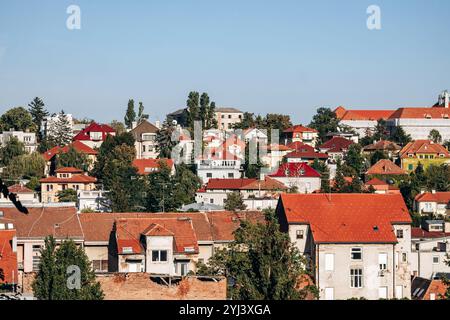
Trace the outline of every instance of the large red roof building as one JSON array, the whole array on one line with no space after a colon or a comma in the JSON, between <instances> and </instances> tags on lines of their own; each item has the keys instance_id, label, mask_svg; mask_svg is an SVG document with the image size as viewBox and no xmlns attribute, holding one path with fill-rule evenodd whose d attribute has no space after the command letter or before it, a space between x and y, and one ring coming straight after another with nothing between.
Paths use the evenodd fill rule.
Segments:
<instances>
[{"instance_id":1,"label":"large red roof building","mask_svg":"<svg viewBox=\"0 0 450 320\"><path fill-rule=\"evenodd\" d=\"M104 124L98 124L93 122L85 128L83 130L73 137L73 141L79 141L92 148L100 147L103 141L105 141L106 137L109 135L115 136L115 130L108 125Z\"/></svg>"}]
</instances>

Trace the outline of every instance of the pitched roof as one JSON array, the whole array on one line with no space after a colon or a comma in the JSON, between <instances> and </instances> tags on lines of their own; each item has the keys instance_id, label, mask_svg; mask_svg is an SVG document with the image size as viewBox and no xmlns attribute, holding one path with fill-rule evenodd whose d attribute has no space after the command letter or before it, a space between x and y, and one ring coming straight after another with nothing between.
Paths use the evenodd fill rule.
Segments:
<instances>
[{"instance_id":1,"label":"pitched roof","mask_svg":"<svg viewBox=\"0 0 450 320\"><path fill-rule=\"evenodd\" d=\"M34 193L34 191L20 184L15 184L9 187L8 186L8 191L12 193L17 193L15 194L22 193Z\"/></svg>"},{"instance_id":2,"label":"pitched roof","mask_svg":"<svg viewBox=\"0 0 450 320\"><path fill-rule=\"evenodd\" d=\"M395 143L390 141L385 140L381 140L377 142L366 146L362 149L365 151L373 151L377 150L384 151L397 151L401 149L401 147Z\"/></svg>"},{"instance_id":3,"label":"pitched roof","mask_svg":"<svg viewBox=\"0 0 450 320\"><path fill-rule=\"evenodd\" d=\"M271 152L272 151L289 151L293 149L289 147L291 146L290 145L288 146L280 144L272 144L265 146L265 148L266 150Z\"/></svg>"},{"instance_id":4,"label":"pitched roof","mask_svg":"<svg viewBox=\"0 0 450 320\"><path fill-rule=\"evenodd\" d=\"M226 179L215 178L209 179L208 183L202 188L203 193L207 190L285 190L286 186L280 182L276 180L266 176L264 180L250 179L246 178L236 179Z\"/></svg>"},{"instance_id":5,"label":"pitched roof","mask_svg":"<svg viewBox=\"0 0 450 320\"><path fill-rule=\"evenodd\" d=\"M17 253L13 251L13 244L12 246L13 239L16 235L16 230L0 230L0 269L3 270L4 278L3 282L0 278L0 283L8 283L10 284L18 282L17 257Z\"/></svg>"},{"instance_id":6,"label":"pitched roof","mask_svg":"<svg viewBox=\"0 0 450 320\"><path fill-rule=\"evenodd\" d=\"M98 153L97 151L91 148L83 143L79 141L74 141L74 142L70 144L63 147L61 147L57 146L51 149L50 149L42 154L45 160L48 161L53 158L56 154L62 153L66 153L69 151L70 147L72 147L78 152L83 153L89 155L97 155Z\"/></svg>"},{"instance_id":7,"label":"pitched roof","mask_svg":"<svg viewBox=\"0 0 450 320\"><path fill-rule=\"evenodd\" d=\"M265 219L264 214L258 211L248 211L236 213L228 211L222 212L208 212L207 215L210 223L210 227L213 239L216 241L234 241L234 233L239 227L241 221L248 221L252 223L264 223Z\"/></svg>"},{"instance_id":8,"label":"pitched roof","mask_svg":"<svg viewBox=\"0 0 450 320\"><path fill-rule=\"evenodd\" d=\"M423 229L419 227L412 227L411 230L411 237L414 239L427 239L450 237L450 232L428 231Z\"/></svg>"},{"instance_id":9,"label":"pitched roof","mask_svg":"<svg viewBox=\"0 0 450 320\"><path fill-rule=\"evenodd\" d=\"M100 124L93 122L90 124L76 135L73 137L73 141L91 141L90 132L101 132L102 136L101 140L103 141L105 140L107 135L112 133L116 133L114 129L108 125L104 124Z\"/></svg>"},{"instance_id":10,"label":"pitched roof","mask_svg":"<svg viewBox=\"0 0 450 320\"><path fill-rule=\"evenodd\" d=\"M136 141L142 141L142 134L147 133L154 133L156 134L159 130L157 127L148 121L147 120L143 120L142 122L138 124L135 128L130 131L133 135Z\"/></svg>"},{"instance_id":11,"label":"pitched roof","mask_svg":"<svg viewBox=\"0 0 450 320\"><path fill-rule=\"evenodd\" d=\"M435 107L427 108L429 107L423 108L424 107L419 108L415 107L406 107L404 108L400 108L395 111L390 117L390 119L445 119L449 119L450 115L450 109L441 107Z\"/></svg>"},{"instance_id":12,"label":"pitched roof","mask_svg":"<svg viewBox=\"0 0 450 320\"><path fill-rule=\"evenodd\" d=\"M374 178L365 183L367 185L373 185L371 186L378 185L388 185L388 183L377 178Z\"/></svg>"},{"instance_id":13,"label":"pitched roof","mask_svg":"<svg viewBox=\"0 0 450 320\"><path fill-rule=\"evenodd\" d=\"M414 154L412 155L419 154L442 154L446 158L450 158L450 154L448 150L443 146L439 144L433 142L429 140L417 140L409 143L400 151L400 158L407 158L409 154Z\"/></svg>"},{"instance_id":14,"label":"pitched roof","mask_svg":"<svg viewBox=\"0 0 450 320\"><path fill-rule=\"evenodd\" d=\"M54 237L59 239L70 238L83 238L83 233L80 222L78 218L76 206L68 206L66 207L32 207L28 208L29 213L27 214L20 213L16 208L6 207L0 208L4 215L3 220L12 222L16 228L18 238L43 238L49 235L53 235Z\"/></svg>"},{"instance_id":15,"label":"pitched roof","mask_svg":"<svg viewBox=\"0 0 450 320\"><path fill-rule=\"evenodd\" d=\"M415 197L415 201L420 202L436 202L442 204L446 204L450 203L450 191L446 192L434 192L436 193L429 192L425 192L421 194L419 194Z\"/></svg>"},{"instance_id":16,"label":"pitched roof","mask_svg":"<svg viewBox=\"0 0 450 320\"><path fill-rule=\"evenodd\" d=\"M215 112L228 113L241 113L243 112L237 109L232 107L216 107L215 110Z\"/></svg>"},{"instance_id":17,"label":"pitched roof","mask_svg":"<svg viewBox=\"0 0 450 320\"><path fill-rule=\"evenodd\" d=\"M343 120L363 120L376 121L380 119L387 120L396 110L347 110L341 106L334 110L335 113L338 119Z\"/></svg>"},{"instance_id":18,"label":"pitched roof","mask_svg":"<svg viewBox=\"0 0 450 320\"><path fill-rule=\"evenodd\" d=\"M305 149L300 150L291 152L284 156L288 159L291 158L311 159L327 159L328 155L324 153L317 152L316 153L312 147L313 151L309 150L305 148Z\"/></svg>"},{"instance_id":19,"label":"pitched roof","mask_svg":"<svg viewBox=\"0 0 450 320\"><path fill-rule=\"evenodd\" d=\"M303 126L304 125L295 125L291 127L284 130L283 133L288 133L301 132L299 133L306 132L311 132L315 133L319 132L315 129Z\"/></svg>"},{"instance_id":20,"label":"pitched roof","mask_svg":"<svg viewBox=\"0 0 450 320\"><path fill-rule=\"evenodd\" d=\"M297 178L310 177L320 177L320 174L306 163L282 163L278 169L275 173L269 175L269 177L293 177Z\"/></svg>"},{"instance_id":21,"label":"pitched roof","mask_svg":"<svg viewBox=\"0 0 450 320\"><path fill-rule=\"evenodd\" d=\"M84 172L80 169L73 167L62 167L55 170L56 173L81 173Z\"/></svg>"},{"instance_id":22,"label":"pitched roof","mask_svg":"<svg viewBox=\"0 0 450 320\"><path fill-rule=\"evenodd\" d=\"M142 175L146 175L155 171L159 169L160 167L160 162L162 162L166 164L170 169L172 169L174 165L174 161L171 159L135 159L134 161L133 159L133 164L138 170L138 174Z\"/></svg>"},{"instance_id":23,"label":"pitched roof","mask_svg":"<svg viewBox=\"0 0 450 320\"><path fill-rule=\"evenodd\" d=\"M325 152L341 152L348 149L349 146L354 143L353 141L346 139L342 137L333 137L331 139L319 146L319 149L323 149L328 150Z\"/></svg>"},{"instance_id":24,"label":"pitched roof","mask_svg":"<svg viewBox=\"0 0 450 320\"><path fill-rule=\"evenodd\" d=\"M406 171L401 168L388 159L381 159L375 164L371 167L370 167L366 173L368 175L405 175Z\"/></svg>"},{"instance_id":25,"label":"pitched roof","mask_svg":"<svg viewBox=\"0 0 450 320\"><path fill-rule=\"evenodd\" d=\"M309 224L312 232L313 238L316 243L396 243L397 239L392 227L392 223L411 223L411 218L401 195L391 194L301 194L282 194L279 201L288 224Z\"/></svg>"},{"instance_id":26,"label":"pitched roof","mask_svg":"<svg viewBox=\"0 0 450 320\"><path fill-rule=\"evenodd\" d=\"M40 183L81 183L86 184L90 183L94 183L98 180L94 177L88 176L89 175L79 174L75 174L70 177L61 177L50 176L39 180Z\"/></svg>"}]
</instances>

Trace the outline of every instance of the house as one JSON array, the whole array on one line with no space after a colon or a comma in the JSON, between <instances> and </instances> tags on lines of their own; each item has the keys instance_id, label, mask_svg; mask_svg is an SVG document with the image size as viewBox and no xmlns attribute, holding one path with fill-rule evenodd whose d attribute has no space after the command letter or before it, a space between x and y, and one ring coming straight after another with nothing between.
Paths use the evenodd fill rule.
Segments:
<instances>
[{"instance_id":1,"label":"house","mask_svg":"<svg viewBox=\"0 0 450 320\"><path fill-rule=\"evenodd\" d=\"M449 223L442 220L428 220L420 227L413 227L411 233L411 245L412 249L411 256L411 270L414 275L422 278L431 279L440 273L450 273L450 266L446 263L450 252L449 238L450 236L450 227Z\"/></svg>"},{"instance_id":2,"label":"house","mask_svg":"<svg viewBox=\"0 0 450 320\"><path fill-rule=\"evenodd\" d=\"M399 188L392 184L390 184L377 178L373 178L364 184L367 191L368 190L373 187L374 193L379 194L400 194L400 192Z\"/></svg>"},{"instance_id":3,"label":"house","mask_svg":"<svg viewBox=\"0 0 450 320\"><path fill-rule=\"evenodd\" d=\"M267 131L268 130L262 130L255 128L249 128L244 130L243 129L242 135L245 142L254 141L258 142L259 143L266 144L268 140Z\"/></svg>"},{"instance_id":4,"label":"house","mask_svg":"<svg viewBox=\"0 0 450 320\"><path fill-rule=\"evenodd\" d=\"M208 183L203 186L196 194L196 202L201 203L218 205L223 207L228 194L234 192L239 192L242 196L246 205L248 210L255 210L259 206L258 210L268 207L275 207L276 201L280 193L287 190L287 187L282 183L267 176L264 180L250 179L209 179Z\"/></svg>"},{"instance_id":5,"label":"house","mask_svg":"<svg viewBox=\"0 0 450 320\"><path fill-rule=\"evenodd\" d=\"M17 245L16 230L14 224L8 220L3 219L0 214L0 271L1 269L3 274L3 278L4 279L0 278L0 290L3 289L2 286L6 284L14 286L17 285L19 277L18 276L17 251ZM13 288L4 288L6 289L11 289L12 292L16 288L12 287Z\"/></svg>"},{"instance_id":6,"label":"house","mask_svg":"<svg viewBox=\"0 0 450 320\"><path fill-rule=\"evenodd\" d=\"M447 286L442 279L435 280L427 279L419 277L414 277L412 281L411 289L412 295L412 300L441 300L443 296L445 296L447 290Z\"/></svg>"},{"instance_id":7,"label":"house","mask_svg":"<svg viewBox=\"0 0 450 320\"><path fill-rule=\"evenodd\" d=\"M360 137L371 136L375 133L375 128L379 119L387 120L391 117L395 110L348 110L342 106L338 106L334 111L334 112L342 125L347 126L354 130Z\"/></svg>"},{"instance_id":8,"label":"house","mask_svg":"<svg viewBox=\"0 0 450 320\"><path fill-rule=\"evenodd\" d=\"M326 134L327 140L328 140L334 137L338 137L345 138L345 139L353 141L355 143L359 143L359 138L360 140L359 134L352 132L339 131L337 132L330 132Z\"/></svg>"},{"instance_id":9,"label":"house","mask_svg":"<svg viewBox=\"0 0 450 320\"><path fill-rule=\"evenodd\" d=\"M133 161L133 165L137 168L139 176L140 175L147 175L160 169L161 163L164 163L170 170L172 175L176 174L175 173L175 168L174 161L171 159L136 159L134 160Z\"/></svg>"},{"instance_id":10,"label":"house","mask_svg":"<svg viewBox=\"0 0 450 320\"><path fill-rule=\"evenodd\" d=\"M38 195L32 190L28 188L21 184L15 184L13 185L8 187L8 191L15 194L17 199L17 200L21 201L22 204L25 205L32 203L38 203L39 201ZM0 193L0 204L11 203L11 200L10 200L3 195L3 193Z\"/></svg>"},{"instance_id":11,"label":"house","mask_svg":"<svg viewBox=\"0 0 450 320\"><path fill-rule=\"evenodd\" d=\"M315 159L325 161L328 159L328 155L320 152L316 152L314 148L310 145L299 142L295 142L288 145L288 147L296 150L285 155L285 158L288 163L305 162L309 163L313 163Z\"/></svg>"},{"instance_id":12,"label":"house","mask_svg":"<svg viewBox=\"0 0 450 320\"><path fill-rule=\"evenodd\" d=\"M155 159L158 157L157 146L157 141L156 139L159 128L148 121L144 120L141 122L130 131L135 139L136 157L138 159Z\"/></svg>"},{"instance_id":13,"label":"house","mask_svg":"<svg viewBox=\"0 0 450 320\"><path fill-rule=\"evenodd\" d=\"M446 217L450 212L450 192L437 192L434 190L431 192L422 192L415 197L414 203L415 211L425 215L442 216Z\"/></svg>"},{"instance_id":14,"label":"house","mask_svg":"<svg viewBox=\"0 0 450 320\"><path fill-rule=\"evenodd\" d=\"M115 132L113 128L108 125L104 124L98 124L93 122L86 127L76 135L73 137L73 141L79 141L91 148L99 148L108 135L114 136Z\"/></svg>"},{"instance_id":15,"label":"house","mask_svg":"<svg viewBox=\"0 0 450 320\"><path fill-rule=\"evenodd\" d=\"M395 143L390 141L385 140L382 140L375 142L364 147L363 149L363 153L367 155L370 155L377 151L383 152L385 154L391 159L397 157L398 154L401 149L401 147Z\"/></svg>"},{"instance_id":16,"label":"house","mask_svg":"<svg viewBox=\"0 0 450 320\"><path fill-rule=\"evenodd\" d=\"M219 107L215 109L215 117L218 125L218 129L223 130L232 130L234 127L234 125L241 122L243 117L243 112L235 108L229 107Z\"/></svg>"},{"instance_id":17,"label":"house","mask_svg":"<svg viewBox=\"0 0 450 320\"><path fill-rule=\"evenodd\" d=\"M278 181L282 183L289 188L296 188L298 193L311 193L321 189L321 177L319 173L315 170L305 163L285 163L280 166L276 172L267 176Z\"/></svg>"},{"instance_id":18,"label":"house","mask_svg":"<svg viewBox=\"0 0 450 320\"><path fill-rule=\"evenodd\" d=\"M110 201L106 197L106 192L102 190L90 190L86 191L82 190L77 190L77 207L79 212L86 211L86 210L96 212L109 212L109 207Z\"/></svg>"},{"instance_id":19,"label":"house","mask_svg":"<svg viewBox=\"0 0 450 320\"><path fill-rule=\"evenodd\" d=\"M24 144L24 148L26 153L30 154L36 151L38 146L38 145L35 132L23 131L16 131L12 129L9 131L5 131L0 134L0 146L4 147L11 138L11 137L15 137L18 141Z\"/></svg>"},{"instance_id":20,"label":"house","mask_svg":"<svg viewBox=\"0 0 450 320\"><path fill-rule=\"evenodd\" d=\"M368 178L376 177L384 179L393 178L400 178L407 175L406 171L401 168L388 159L381 159L367 170L365 174Z\"/></svg>"},{"instance_id":21,"label":"house","mask_svg":"<svg viewBox=\"0 0 450 320\"><path fill-rule=\"evenodd\" d=\"M59 202L58 196L58 192L68 189L87 191L94 190L97 179L89 176L79 169L71 167L64 167L56 170L56 176L50 176L39 180L41 184L41 202Z\"/></svg>"},{"instance_id":22,"label":"house","mask_svg":"<svg viewBox=\"0 0 450 320\"><path fill-rule=\"evenodd\" d=\"M70 148L74 148L77 152L82 153L86 155L89 162L89 170L91 170L97 158L98 151L90 147L79 141L75 141L70 144L63 147L56 146L48 150L42 154L43 157L46 162L46 166L44 172L47 176L48 175L54 174L54 170L56 169L57 163L57 156L60 154L64 154L68 152Z\"/></svg>"},{"instance_id":23,"label":"house","mask_svg":"<svg viewBox=\"0 0 450 320\"><path fill-rule=\"evenodd\" d=\"M265 152L260 154L260 160L267 168L267 170L271 172L279 166L282 162L284 157L289 153L294 151L288 146L273 143L263 147Z\"/></svg>"},{"instance_id":24,"label":"house","mask_svg":"<svg viewBox=\"0 0 450 320\"><path fill-rule=\"evenodd\" d=\"M167 114L167 121L176 125L178 125L183 128L186 128L188 125L188 109L186 108L182 108L184 109L179 109L171 113Z\"/></svg>"},{"instance_id":25,"label":"house","mask_svg":"<svg viewBox=\"0 0 450 320\"><path fill-rule=\"evenodd\" d=\"M293 142L300 142L314 147L316 143L318 136L318 131L314 129L306 127L302 125L296 125L284 130L282 136L286 145Z\"/></svg>"},{"instance_id":26,"label":"house","mask_svg":"<svg viewBox=\"0 0 450 320\"><path fill-rule=\"evenodd\" d=\"M439 144L433 142L429 140L417 140L407 144L399 153L399 156L401 160L401 165L404 170L411 172L415 170L419 164L419 163L423 165L424 169L428 168L430 165L434 165L438 166L442 164L446 164L450 163L450 154L448 150L443 146Z\"/></svg>"},{"instance_id":27,"label":"house","mask_svg":"<svg viewBox=\"0 0 450 320\"><path fill-rule=\"evenodd\" d=\"M325 153L328 154L330 163L331 162L335 162L339 159L343 159L347 152L350 145L353 144L353 141L340 137L333 137L318 147L321 153Z\"/></svg>"},{"instance_id":28,"label":"house","mask_svg":"<svg viewBox=\"0 0 450 320\"><path fill-rule=\"evenodd\" d=\"M449 93L445 91L438 97L438 102L431 107L422 107L418 108L414 107L406 107L397 109L389 118L387 121L388 126L393 130L397 127L402 127L406 134L409 134L413 140L420 140L427 139L431 130L437 130L441 134L443 141L450 140L450 112Z\"/></svg>"},{"instance_id":29,"label":"house","mask_svg":"<svg viewBox=\"0 0 450 320\"><path fill-rule=\"evenodd\" d=\"M319 287L321 300L328 300L358 298L374 299L411 298L411 275L409 261L411 254L411 218L401 195L359 194L282 194L277 207L281 230L288 234L292 242L308 260L308 268L313 274L315 284Z\"/></svg>"}]
</instances>

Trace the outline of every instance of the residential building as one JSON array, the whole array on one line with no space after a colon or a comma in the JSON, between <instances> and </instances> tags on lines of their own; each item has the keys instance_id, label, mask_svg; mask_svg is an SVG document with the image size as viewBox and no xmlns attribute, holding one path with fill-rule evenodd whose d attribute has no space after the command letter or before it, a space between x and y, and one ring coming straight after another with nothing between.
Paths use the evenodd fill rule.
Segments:
<instances>
[{"instance_id":1,"label":"residential building","mask_svg":"<svg viewBox=\"0 0 450 320\"><path fill-rule=\"evenodd\" d=\"M387 159L381 159L367 170L365 174L368 179L375 177L382 178L383 180L402 177L407 175L407 172L395 164L391 161Z\"/></svg>"},{"instance_id":2,"label":"residential building","mask_svg":"<svg viewBox=\"0 0 450 320\"><path fill-rule=\"evenodd\" d=\"M77 192L77 207L79 212L86 210L97 212L109 212L109 201L106 197L107 192L100 190L91 190L87 191L79 190Z\"/></svg>"},{"instance_id":3,"label":"residential building","mask_svg":"<svg viewBox=\"0 0 450 320\"><path fill-rule=\"evenodd\" d=\"M282 162L284 157L289 153L293 151L290 147L285 145L272 143L272 144L263 147L265 152L260 154L260 161L267 167L267 171L272 172L277 169Z\"/></svg>"},{"instance_id":4,"label":"residential building","mask_svg":"<svg viewBox=\"0 0 450 320\"><path fill-rule=\"evenodd\" d=\"M165 164L170 170L172 175L176 174L175 173L175 168L174 161L171 159L136 159L134 160L133 161L133 165L137 168L139 176L140 175L147 175L154 172L158 171L160 169L161 163Z\"/></svg>"},{"instance_id":5,"label":"residential building","mask_svg":"<svg viewBox=\"0 0 450 320\"><path fill-rule=\"evenodd\" d=\"M282 194L277 207L277 212L280 222L281 230L288 233L292 242L309 261L308 268L312 271L315 282L320 291L320 300L360 298L372 299L411 298L411 274L410 269L411 247L411 219L401 195L361 194Z\"/></svg>"},{"instance_id":6,"label":"residential building","mask_svg":"<svg viewBox=\"0 0 450 320\"><path fill-rule=\"evenodd\" d=\"M328 140L334 137L338 137L345 138L345 139L353 141L355 143L359 143L359 134L352 132L339 131L337 132L331 132L326 134L327 140Z\"/></svg>"},{"instance_id":7,"label":"residential building","mask_svg":"<svg viewBox=\"0 0 450 320\"><path fill-rule=\"evenodd\" d=\"M235 124L240 123L242 120L243 116L243 112L235 108L229 107L219 107L215 109L215 116L217 121L218 127L218 129L223 130L232 130Z\"/></svg>"},{"instance_id":8,"label":"residential building","mask_svg":"<svg viewBox=\"0 0 450 320\"><path fill-rule=\"evenodd\" d=\"M387 120L391 117L395 110L348 110L342 106L340 106L334 110L337 117L342 125L347 126L355 131L360 137L369 136L373 135L375 132L375 128L379 119Z\"/></svg>"},{"instance_id":9,"label":"residential building","mask_svg":"<svg viewBox=\"0 0 450 320\"><path fill-rule=\"evenodd\" d=\"M427 279L419 277L413 277L411 288L412 294L412 300L441 300L445 295L447 290L447 286L442 279L435 280Z\"/></svg>"},{"instance_id":10,"label":"residential building","mask_svg":"<svg viewBox=\"0 0 450 320\"><path fill-rule=\"evenodd\" d=\"M450 163L450 154L448 150L443 146L439 144L433 142L429 140L417 140L407 144L400 152L399 156L401 160L401 165L403 169L409 172L415 171L415 170L419 164L423 165L424 169L428 168L430 165L434 165L438 166L442 164L446 164Z\"/></svg>"},{"instance_id":11,"label":"residential building","mask_svg":"<svg viewBox=\"0 0 450 320\"><path fill-rule=\"evenodd\" d=\"M59 202L58 197L58 192L68 189L87 191L94 190L97 179L89 176L79 169L71 167L64 167L56 170L56 176L51 176L44 178L40 179L41 187L41 202Z\"/></svg>"},{"instance_id":12,"label":"residential building","mask_svg":"<svg viewBox=\"0 0 450 320\"><path fill-rule=\"evenodd\" d=\"M370 188L374 188L374 193L379 194L400 194L400 191L398 187L393 184L390 184L377 178L372 178L372 179L365 183L365 186L366 190L370 190Z\"/></svg>"},{"instance_id":13,"label":"residential building","mask_svg":"<svg viewBox=\"0 0 450 320\"><path fill-rule=\"evenodd\" d=\"M70 148L74 148L77 152L85 154L89 162L89 170L92 169L97 159L98 151L90 147L79 141L75 141L70 144L63 147L57 146L48 150L42 154L43 157L46 162L45 172L44 170L45 175L53 175L57 165L57 156L60 154L64 154L68 152Z\"/></svg>"},{"instance_id":14,"label":"residential building","mask_svg":"<svg viewBox=\"0 0 450 320\"><path fill-rule=\"evenodd\" d=\"M321 189L321 177L319 173L315 170L305 163L284 163L280 165L277 171L267 176L282 183L287 187L290 188L296 188L298 193L311 193L317 191Z\"/></svg>"},{"instance_id":15,"label":"residential building","mask_svg":"<svg viewBox=\"0 0 450 320\"><path fill-rule=\"evenodd\" d=\"M412 228L411 235L411 245L412 249L411 256L411 270L414 275L422 278L431 279L440 273L445 273L450 274L450 266L447 265L448 256L450 252L449 237L450 239L450 227L449 223L442 220L426 220L422 227Z\"/></svg>"},{"instance_id":16,"label":"residential building","mask_svg":"<svg viewBox=\"0 0 450 320\"><path fill-rule=\"evenodd\" d=\"M167 114L167 120L168 122L172 122L173 124L181 126L182 128L186 128L188 125L188 112L187 108L182 108L184 109L179 109L174 112Z\"/></svg>"},{"instance_id":17,"label":"residential building","mask_svg":"<svg viewBox=\"0 0 450 320\"><path fill-rule=\"evenodd\" d=\"M156 159L158 156L157 145L157 141L156 139L159 128L155 125L146 120L143 120L130 131L135 138L136 158L139 159Z\"/></svg>"},{"instance_id":18,"label":"residential building","mask_svg":"<svg viewBox=\"0 0 450 320\"><path fill-rule=\"evenodd\" d=\"M284 144L286 145L293 142L301 142L308 145L315 147L318 136L318 131L314 129L306 127L302 125L296 125L284 130L283 133Z\"/></svg>"},{"instance_id":19,"label":"residential building","mask_svg":"<svg viewBox=\"0 0 450 320\"><path fill-rule=\"evenodd\" d=\"M339 159L343 159L347 152L350 145L353 144L353 141L340 137L333 137L318 147L321 153L324 153L328 154L329 158L329 162L334 163Z\"/></svg>"},{"instance_id":20,"label":"residential building","mask_svg":"<svg viewBox=\"0 0 450 320\"><path fill-rule=\"evenodd\" d=\"M98 124L93 122L86 127L76 135L73 137L73 141L79 141L91 148L99 148L108 135L114 136L116 131L108 125L104 124Z\"/></svg>"},{"instance_id":21,"label":"residential building","mask_svg":"<svg viewBox=\"0 0 450 320\"><path fill-rule=\"evenodd\" d=\"M363 148L363 153L367 155L370 155L377 151L379 151L385 153L390 159L395 158L397 157L399 152L401 149L401 147L395 143L390 141L384 140L380 140L378 141L368 145Z\"/></svg>"},{"instance_id":22,"label":"residential building","mask_svg":"<svg viewBox=\"0 0 450 320\"><path fill-rule=\"evenodd\" d=\"M305 162L309 163L309 164L313 163L315 159L322 160L320 161L325 161L328 159L328 155L320 152L316 152L314 148L310 145L299 142L295 142L288 145L289 148L295 149L296 150L285 155L285 158L288 163Z\"/></svg>"},{"instance_id":23,"label":"residential building","mask_svg":"<svg viewBox=\"0 0 450 320\"><path fill-rule=\"evenodd\" d=\"M247 209L252 210L257 209L253 203L264 204L274 208L280 193L287 190L287 187L282 183L267 176L264 180L250 179L209 179L208 183L203 186L196 194L196 203L205 203L218 205L223 207L228 194L232 192L237 192L242 195L245 204L248 204ZM267 201L263 202L262 200L269 200L271 199L275 201ZM259 208L260 209L264 209L267 207Z\"/></svg>"},{"instance_id":24,"label":"residential building","mask_svg":"<svg viewBox=\"0 0 450 320\"><path fill-rule=\"evenodd\" d=\"M38 146L38 144L36 138L36 134L33 132L25 131L16 131L12 129L9 131L5 131L0 134L0 146L4 147L11 138L11 137L15 137L18 141L24 144L24 146L25 152L29 154L36 151Z\"/></svg>"},{"instance_id":25,"label":"residential building","mask_svg":"<svg viewBox=\"0 0 450 320\"><path fill-rule=\"evenodd\" d=\"M21 201L22 204L25 205L32 203L38 203L39 201L38 195L32 190L28 188L21 184L16 184L8 187L8 191L15 194L17 199L17 200ZM0 204L11 203L11 200L10 200L3 195L3 193L0 193Z\"/></svg>"},{"instance_id":26,"label":"residential building","mask_svg":"<svg viewBox=\"0 0 450 320\"><path fill-rule=\"evenodd\" d=\"M0 269L3 273L3 278L0 277L0 285L7 284L15 286L18 282L18 275L17 252L17 242L15 225L11 221L3 219L0 213ZM13 286L11 292L15 289Z\"/></svg>"},{"instance_id":27,"label":"residential building","mask_svg":"<svg viewBox=\"0 0 450 320\"><path fill-rule=\"evenodd\" d=\"M255 128L249 128L244 130L243 129L242 135L245 142L254 141L255 141L262 144L266 144L268 140L267 131L268 130L262 130Z\"/></svg>"},{"instance_id":28,"label":"residential building","mask_svg":"<svg viewBox=\"0 0 450 320\"><path fill-rule=\"evenodd\" d=\"M450 213L450 192L437 192L434 190L431 192L422 192L415 197L414 205L416 212L426 215L440 216L447 217Z\"/></svg>"},{"instance_id":29,"label":"residential building","mask_svg":"<svg viewBox=\"0 0 450 320\"><path fill-rule=\"evenodd\" d=\"M211 156L207 158L202 157L195 160L197 171L197 176L201 179L203 183L208 183L209 179L214 178L222 179L226 178L233 179L241 179L241 159L233 155L226 153L221 155L215 156Z\"/></svg>"}]
</instances>

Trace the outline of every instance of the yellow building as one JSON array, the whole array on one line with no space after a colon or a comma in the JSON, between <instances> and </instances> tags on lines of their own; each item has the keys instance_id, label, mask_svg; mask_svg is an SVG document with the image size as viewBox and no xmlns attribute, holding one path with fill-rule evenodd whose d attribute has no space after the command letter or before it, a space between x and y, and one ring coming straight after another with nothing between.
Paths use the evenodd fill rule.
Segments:
<instances>
[{"instance_id":1,"label":"yellow building","mask_svg":"<svg viewBox=\"0 0 450 320\"><path fill-rule=\"evenodd\" d=\"M64 167L56 170L56 176L51 176L44 178L40 180L41 186L41 190L42 202L59 202L57 195L59 191L69 189L85 191L90 191L95 189L95 183L97 179L89 176L79 169L71 167Z\"/></svg>"},{"instance_id":2,"label":"yellow building","mask_svg":"<svg viewBox=\"0 0 450 320\"><path fill-rule=\"evenodd\" d=\"M415 170L419 164L419 163L423 165L424 169L428 168L430 165L434 165L438 166L442 164L450 163L450 153L445 147L441 145L428 140L417 140L407 144L399 153L401 161L402 168L408 172L411 172Z\"/></svg>"}]
</instances>

